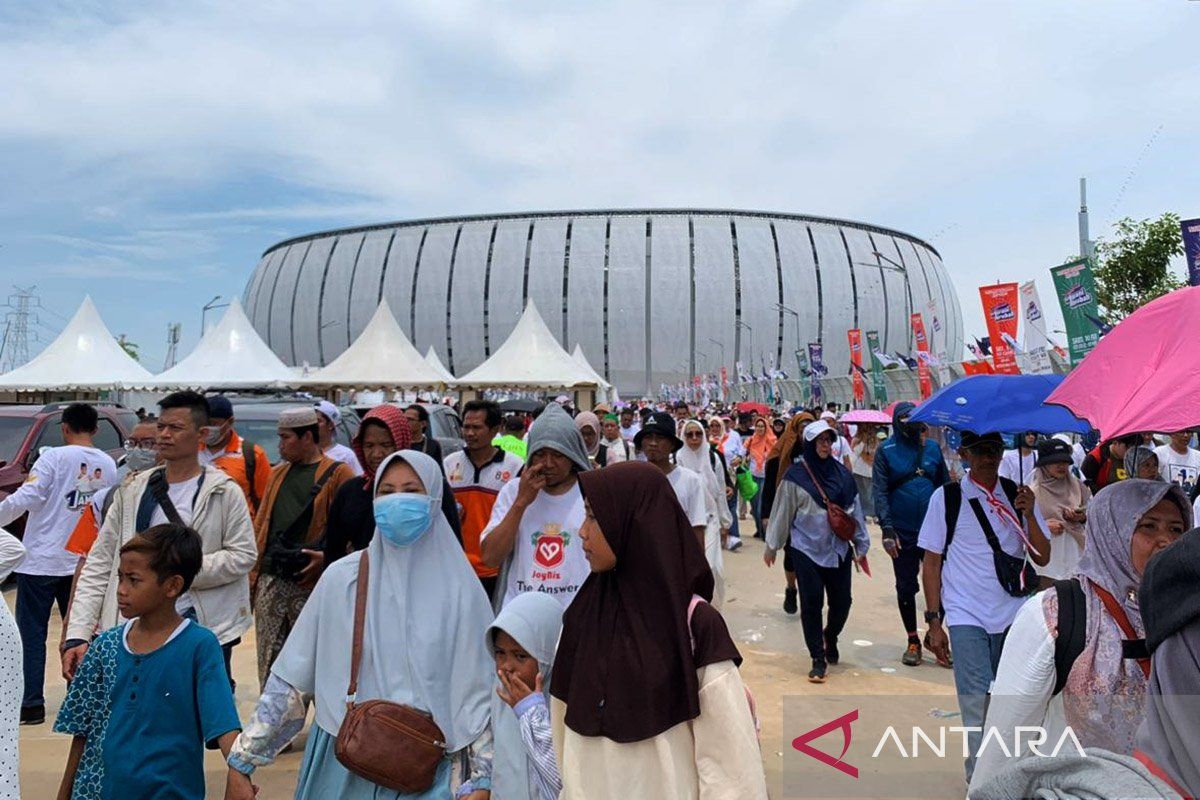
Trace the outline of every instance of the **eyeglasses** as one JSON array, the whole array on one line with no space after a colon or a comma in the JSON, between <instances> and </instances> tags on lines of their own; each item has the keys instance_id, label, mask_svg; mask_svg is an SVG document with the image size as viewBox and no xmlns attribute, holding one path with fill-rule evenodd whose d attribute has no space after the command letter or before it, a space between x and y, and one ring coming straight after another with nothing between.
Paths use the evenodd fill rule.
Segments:
<instances>
[{"instance_id":1,"label":"eyeglasses","mask_svg":"<svg viewBox=\"0 0 1200 800\"><path fill-rule=\"evenodd\" d=\"M153 449L156 445L156 440L152 438L139 439L129 438L124 440L123 445L126 450L138 448L143 449Z\"/></svg>"},{"instance_id":2,"label":"eyeglasses","mask_svg":"<svg viewBox=\"0 0 1200 800\"><path fill-rule=\"evenodd\" d=\"M686 438L703 438L703 433L698 431L690 431L684 434Z\"/></svg>"}]
</instances>

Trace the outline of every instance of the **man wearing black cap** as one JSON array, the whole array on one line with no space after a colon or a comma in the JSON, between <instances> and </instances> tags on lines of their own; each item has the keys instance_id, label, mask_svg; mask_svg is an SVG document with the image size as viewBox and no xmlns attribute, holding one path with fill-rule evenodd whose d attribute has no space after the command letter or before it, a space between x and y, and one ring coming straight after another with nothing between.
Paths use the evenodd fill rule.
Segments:
<instances>
[{"instance_id":1,"label":"man wearing black cap","mask_svg":"<svg viewBox=\"0 0 1200 800\"><path fill-rule=\"evenodd\" d=\"M984 701L996 673L1006 632L1027 597L1036 591L1039 582L1026 580L1023 571L1012 592L1003 585L999 568L1008 576L1007 566L1027 557L1040 567L1049 562L1050 546L1046 535L1047 523L1036 506L1033 490L1020 486L998 475L1004 444L999 434L978 435L964 431L961 446L971 471L959 481L939 488L932 494L917 544L932 556L923 559L922 576L926 605L925 620L929 630L925 643L940 659L947 659L953 645L955 684L965 728L976 729L968 735L967 781L971 778L982 738L981 729L984 717Z\"/></svg>"},{"instance_id":2,"label":"man wearing black cap","mask_svg":"<svg viewBox=\"0 0 1200 800\"><path fill-rule=\"evenodd\" d=\"M680 467L674 463L673 456L684 444L675 431L675 421L664 411L652 415L649 421L635 437L634 444L645 456L647 461L660 469L668 479L696 535L701 548L703 550L707 514L704 497L705 488L699 475L691 470Z\"/></svg>"},{"instance_id":3,"label":"man wearing black cap","mask_svg":"<svg viewBox=\"0 0 1200 800\"><path fill-rule=\"evenodd\" d=\"M224 395L212 395L207 398L209 409L208 423L199 453L199 462L205 466L210 465L219 469L235 481L241 488L248 504L250 515L254 516L265 493L271 469L271 465L263 448L241 437L234 428L235 420L232 403Z\"/></svg>"}]
</instances>

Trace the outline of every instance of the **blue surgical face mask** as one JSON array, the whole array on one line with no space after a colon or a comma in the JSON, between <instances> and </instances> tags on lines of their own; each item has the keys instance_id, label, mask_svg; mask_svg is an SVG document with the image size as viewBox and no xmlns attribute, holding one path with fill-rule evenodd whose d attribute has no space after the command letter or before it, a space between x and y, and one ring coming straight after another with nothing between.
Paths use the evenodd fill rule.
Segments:
<instances>
[{"instance_id":1,"label":"blue surgical face mask","mask_svg":"<svg viewBox=\"0 0 1200 800\"><path fill-rule=\"evenodd\" d=\"M390 544L399 547L410 546L420 539L431 526L432 516L432 499L428 495L412 493L396 493L377 497L373 503L374 518L379 531Z\"/></svg>"}]
</instances>

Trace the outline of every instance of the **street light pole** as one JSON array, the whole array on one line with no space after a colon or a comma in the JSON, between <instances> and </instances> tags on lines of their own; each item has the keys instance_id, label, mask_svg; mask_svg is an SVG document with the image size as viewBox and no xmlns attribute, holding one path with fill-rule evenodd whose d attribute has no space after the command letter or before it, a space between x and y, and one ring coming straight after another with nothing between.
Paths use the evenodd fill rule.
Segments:
<instances>
[{"instance_id":1,"label":"street light pole","mask_svg":"<svg viewBox=\"0 0 1200 800\"><path fill-rule=\"evenodd\" d=\"M736 323L736 327L747 329L749 336L749 356L750 372L752 376L755 374L753 359L754 355L754 339L752 326L739 319Z\"/></svg>"},{"instance_id":2,"label":"street light pole","mask_svg":"<svg viewBox=\"0 0 1200 800\"><path fill-rule=\"evenodd\" d=\"M708 341L716 345L720 350L720 362L719 367L724 368L726 364L724 347L723 343L711 337L707 337Z\"/></svg>"},{"instance_id":3,"label":"street light pole","mask_svg":"<svg viewBox=\"0 0 1200 800\"><path fill-rule=\"evenodd\" d=\"M228 307L231 303L219 303L221 296L217 295L212 298L209 302L202 307L201 339L206 332L206 316L209 311L218 308Z\"/></svg>"},{"instance_id":4,"label":"street light pole","mask_svg":"<svg viewBox=\"0 0 1200 800\"><path fill-rule=\"evenodd\" d=\"M796 326L796 348L795 353L797 365L797 380L802 380L802 370L803 372L801 357L802 348L800 328L800 320L799 313L793 309L780 303L776 303L775 306L784 312L790 314L795 318Z\"/></svg>"}]
</instances>

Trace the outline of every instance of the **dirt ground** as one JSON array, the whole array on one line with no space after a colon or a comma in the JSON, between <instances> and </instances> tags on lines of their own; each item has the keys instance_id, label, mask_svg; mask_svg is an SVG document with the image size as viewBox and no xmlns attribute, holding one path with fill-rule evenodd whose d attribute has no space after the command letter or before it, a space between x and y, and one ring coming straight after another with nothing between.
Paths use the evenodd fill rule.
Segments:
<instances>
[{"instance_id":1,"label":"dirt ground","mask_svg":"<svg viewBox=\"0 0 1200 800\"><path fill-rule=\"evenodd\" d=\"M798 617L782 612L784 580L780 562L770 571L762 564L762 544L750 536L739 553L726 553L727 595L723 613L745 660L741 672L754 692L762 725L761 745L771 798L784 800L781 775L783 755L798 732L783 731L783 698L793 696L818 698L823 694L945 694L953 706L953 673L936 666L929 657L919 669L900 665L904 639L895 604L891 569L878 544L878 531L873 529L875 544L870 554L875 576L854 575L854 603L847 628L841 639L841 664L831 668L829 682L816 686L805 681L810 663L805 651ZM56 652L48 660L46 691L48 719L45 725L20 728L22 797L49 798L56 792L69 745L68 738L51 732L51 723L66 691ZM291 798L305 742L303 734L291 751L283 754L273 766L257 771L255 779L263 799ZM251 714L257 695L254 641L252 632L233 653L239 712L244 720ZM224 768L218 753L208 753L209 798L223 797ZM59 627L56 619L51 628L50 641L58 642ZM752 535L752 523L742 522L743 533ZM14 597L10 591L5 597L11 607Z\"/></svg>"}]
</instances>

